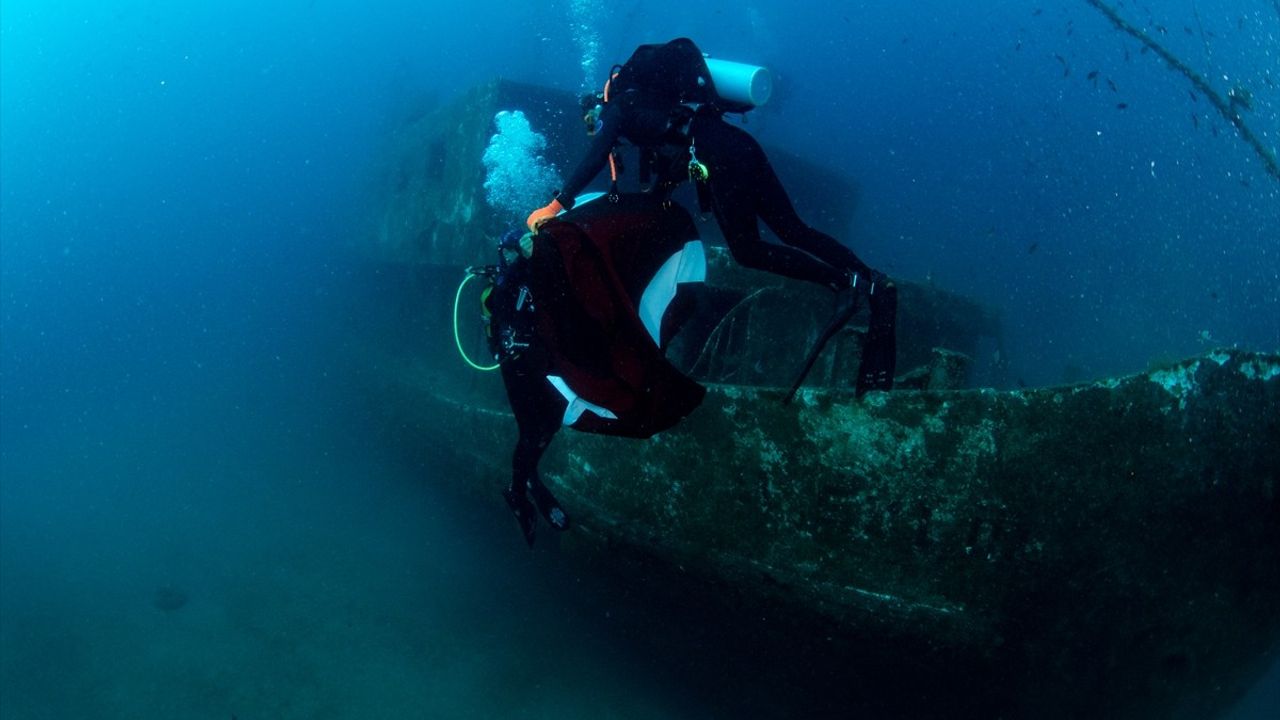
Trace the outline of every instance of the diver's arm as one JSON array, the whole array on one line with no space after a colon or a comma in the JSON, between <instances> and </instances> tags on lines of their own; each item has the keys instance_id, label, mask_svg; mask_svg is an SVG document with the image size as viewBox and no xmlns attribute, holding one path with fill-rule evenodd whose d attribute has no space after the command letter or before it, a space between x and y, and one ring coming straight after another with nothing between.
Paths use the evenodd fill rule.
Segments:
<instances>
[{"instance_id":1,"label":"diver's arm","mask_svg":"<svg viewBox=\"0 0 1280 720\"><path fill-rule=\"evenodd\" d=\"M572 208L576 197L599 173L606 164L610 153L620 139L622 122L620 107L616 104L606 104L599 117L600 125L586 154L564 184L557 197L561 205L566 209Z\"/></svg>"},{"instance_id":2,"label":"diver's arm","mask_svg":"<svg viewBox=\"0 0 1280 720\"><path fill-rule=\"evenodd\" d=\"M576 197L595 177L606 163L610 153L621 136L621 112L616 105L606 105L600 115L600 125L591 143L587 152L565 184L548 205L533 211L525 222L530 230L535 232L542 223L553 218L560 212L574 207Z\"/></svg>"}]
</instances>

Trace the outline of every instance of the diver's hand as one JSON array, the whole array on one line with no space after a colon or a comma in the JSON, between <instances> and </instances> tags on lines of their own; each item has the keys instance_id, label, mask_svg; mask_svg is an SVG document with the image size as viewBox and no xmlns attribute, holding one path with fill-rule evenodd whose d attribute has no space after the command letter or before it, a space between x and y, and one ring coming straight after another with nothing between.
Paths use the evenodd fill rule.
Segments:
<instances>
[{"instance_id":1,"label":"diver's hand","mask_svg":"<svg viewBox=\"0 0 1280 720\"><path fill-rule=\"evenodd\" d=\"M532 232L525 233L520 239L519 242L520 251L522 256L527 259L532 257L534 250L534 233Z\"/></svg>"},{"instance_id":2,"label":"diver's hand","mask_svg":"<svg viewBox=\"0 0 1280 720\"><path fill-rule=\"evenodd\" d=\"M527 220L527 225L530 230L536 232L541 225L552 218L565 209L558 199L553 199L549 204L532 212Z\"/></svg>"}]
</instances>

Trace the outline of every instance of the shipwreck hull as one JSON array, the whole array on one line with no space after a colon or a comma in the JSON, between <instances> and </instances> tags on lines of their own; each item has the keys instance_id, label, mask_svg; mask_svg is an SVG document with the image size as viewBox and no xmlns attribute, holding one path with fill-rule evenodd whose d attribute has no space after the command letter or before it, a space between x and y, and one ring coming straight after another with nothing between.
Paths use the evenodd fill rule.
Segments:
<instances>
[{"instance_id":1,"label":"shipwreck hull","mask_svg":"<svg viewBox=\"0 0 1280 720\"><path fill-rule=\"evenodd\" d=\"M928 657L913 652L912 664L940 663L925 674L959 669L1000 686L977 691L990 711L1043 716L1208 717L1238 696L1261 672L1276 646L1280 617L1280 356L1220 350L1158 371L1072 387L1019 391L906 391L855 399L847 391L805 390L787 407L779 389L712 385L703 406L678 428L644 442L562 432L542 464L544 476L576 518L568 546L592 554L676 568L688 588L769 603L775 613L828 623L830 632L879 641L879 647L928 648ZM392 403L427 453L450 462L448 477L463 489L495 498L509 471L505 451L513 437L514 420L485 392L401 367Z\"/></svg>"},{"instance_id":2,"label":"shipwreck hull","mask_svg":"<svg viewBox=\"0 0 1280 720\"><path fill-rule=\"evenodd\" d=\"M575 521L575 530L553 539L594 574L647 579L643 589L673 607L704 607L685 627L720 626L715 642L743 651L792 649L769 669L778 673L821 656L833 682L746 713L754 716L1207 718L1229 706L1275 658L1280 624L1280 355L1225 350L1129 377L1066 387L1005 392L954 389L978 383L1011 386L997 311L931 285L899 281L898 386L919 388L855 399L849 386L863 340L855 322L830 342L794 404L782 406L783 390L831 309L827 291L740 268L721 250L709 248L708 288L667 356L710 388L704 404L676 428L644 442L561 432L540 466ZM494 239L517 219L500 216L485 204L481 157L498 110L522 109L547 140L547 157L577 157L584 143L572 96L499 81L478 87L449 106L408 122L392 139L374 195L365 269L373 292L358 360L394 445L430 468L432 477L499 506L516 432L498 377L466 370L453 349L452 303L463 266L492 259ZM802 213L838 237L846 234L856 201L857 181L815 168L787 172L785 154L770 150ZM797 706L805 694L830 701ZM523 551L513 522L512 552Z\"/></svg>"}]
</instances>

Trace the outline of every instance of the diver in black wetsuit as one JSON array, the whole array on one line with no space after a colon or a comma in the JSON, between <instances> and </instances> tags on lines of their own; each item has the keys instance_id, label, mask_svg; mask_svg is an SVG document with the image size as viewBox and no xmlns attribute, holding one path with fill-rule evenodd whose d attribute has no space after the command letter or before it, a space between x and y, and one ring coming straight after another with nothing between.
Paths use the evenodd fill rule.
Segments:
<instances>
[{"instance_id":1,"label":"diver in black wetsuit","mask_svg":"<svg viewBox=\"0 0 1280 720\"><path fill-rule=\"evenodd\" d=\"M760 144L749 134L723 120L725 111L741 110L717 97L704 57L692 40L678 39L662 45L641 46L607 83L601 103L590 110L586 120L595 136L587 154L551 203L531 213L527 223L531 230L573 204L574 199L608 162L613 170L613 150L622 138L665 161L660 163L657 187L667 193L687 175L698 185L700 202L712 210L735 260L744 266L823 285L836 293L836 311L822 338L822 344L852 317L862 296L868 298L871 320L856 385L859 396L871 389L891 389L896 356L895 331L897 292L892 281L860 260L849 248L800 220ZM770 244L761 238L758 222L762 219L785 245Z\"/></svg>"},{"instance_id":2,"label":"diver in black wetsuit","mask_svg":"<svg viewBox=\"0 0 1280 720\"><path fill-rule=\"evenodd\" d=\"M499 362L507 396L517 423L518 438L512 459L512 477L510 486L503 491L503 497L515 515L528 545L534 545L538 511L555 530L568 530L570 519L539 476L538 463L554 436L558 432L567 403L546 378L550 361L536 331L529 262L521 256L519 246L520 233L512 230L499 243L500 264L494 276L492 288L483 300L488 316L488 337L490 349Z\"/></svg>"},{"instance_id":3,"label":"diver in black wetsuit","mask_svg":"<svg viewBox=\"0 0 1280 720\"><path fill-rule=\"evenodd\" d=\"M682 208L666 204L654 195L633 194L582 206L534 235L511 231L501 240L499 265L469 272L490 279L483 298L490 349L498 363L518 429L510 485L502 492L527 541L532 547L539 513L554 530L569 529L569 517L539 476L538 462L562 425L580 432L644 439L675 426L697 408L707 391L668 362L660 348L679 328L677 299L703 281L705 263L692 217ZM522 251L525 239L534 240L538 252Z\"/></svg>"}]
</instances>

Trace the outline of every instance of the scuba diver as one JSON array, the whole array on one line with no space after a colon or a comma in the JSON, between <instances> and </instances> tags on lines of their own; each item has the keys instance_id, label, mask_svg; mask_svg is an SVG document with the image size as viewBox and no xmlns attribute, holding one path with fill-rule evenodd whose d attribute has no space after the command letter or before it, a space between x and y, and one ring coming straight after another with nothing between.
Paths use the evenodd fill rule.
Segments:
<instances>
[{"instance_id":1,"label":"scuba diver","mask_svg":"<svg viewBox=\"0 0 1280 720\"><path fill-rule=\"evenodd\" d=\"M687 177L694 183L702 209L713 212L734 259L744 266L822 285L835 292L835 310L793 388L793 395L824 345L856 312L862 297L867 299L871 317L856 383L856 394L892 388L896 358L895 324L898 293L892 281L857 257L848 247L801 221L758 141L723 118L727 112L745 112L754 107L748 92L725 92L738 78L712 72L704 55L690 39L682 38L663 44L641 45L624 65L615 67L601 94L584 98L585 122L593 139L586 155L552 201L529 216L527 224L532 232L562 211L574 208L574 198L608 163L613 181L610 197L617 196L617 146L623 138L641 149L642 177L653 167L658 171L654 188L666 201L672 189ZM758 226L762 219L784 245L763 241ZM751 67L711 60L723 66ZM724 87L717 88L717 79L725 79Z\"/></svg>"},{"instance_id":2,"label":"scuba diver","mask_svg":"<svg viewBox=\"0 0 1280 720\"><path fill-rule=\"evenodd\" d=\"M520 231L512 230L506 233L498 244L499 265L491 269L491 285L482 298L489 349L499 364L506 392L517 423L518 439L513 453L511 484L501 493L515 515L528 545L533 546L539 510L551 528L562 531L569 528L569 517L538 475L538 462L558 430L566 402L546 379L548 364L545 345L537 341L531 265L520 252Z\"/></svg>"},{"instance_id":3,"label":"scuba diver","mask_svg":"<svg viewBox=\"0 0 1280 720\"><path fill-rule=\"evenodd\" d=\"M700 404L706 390L667 362L662 348L680 328L682 301L705 277L705 256L689 212L648 195L628 194L611 201L582 202L577 209L543 228L536 236L512 229L498 242L499 265L469 270L469 275L484 275L491 283L481 297L489 349L498 363L518 429L510 484L502 493L530 547L534 544L539 515L557 532L570 528L569 516L539 475L538 464L561 425L585 432L645 439L678 423Z\"/></svg>"}]
</instances>

